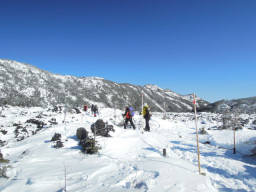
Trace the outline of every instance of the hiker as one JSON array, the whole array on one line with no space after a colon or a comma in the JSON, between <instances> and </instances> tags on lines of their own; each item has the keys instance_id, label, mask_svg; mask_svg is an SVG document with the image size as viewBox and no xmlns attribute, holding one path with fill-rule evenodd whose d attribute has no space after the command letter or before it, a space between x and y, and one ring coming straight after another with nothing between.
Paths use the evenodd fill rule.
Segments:
<instances>
[{"instance_id":1,"label":"hiker","mask_svg":"<svg viewBox=\"0 0 256 192\"><path fill-rule=\"evenodd\" d=\"M92 103L91 108L91 112L93 115L94 111L94 105Z\"/></svg>"},{"instance_id":2,"label":"hiker","mask_svg":"<svg viewBox=\"0 0 256 192\"><path fill-rule=\"evenodd\" d=\"M84 111L86 112L88 108L88 106L86 105L84 105Z\"/></svg>"},{"instance_id":3,"label":"hiker","mask_svg":"<svg viewBox=\"0 0 256 192\"><path fill-rule=\"evenodd\" d=\"M93 110L94 117L96 117L96 114L98 114L98 109L97 105L94 105Z\"/></svg>"},{"instance_id":4,"label":"hiker","mask_svg":"<svg viewBox=\"0 0 256 192\"><path fill-rule=\"evenodd\" d=\"M123 115L124 119L125 117L124 129L126 129L128 122L128 120L133 128L134 130L135 128L135 126L132 119L132 113L129 107L126 107L125 109L125 113Z\"/></svg>"},{"instance_id":5,"label":"hiker","mask_svg":"<svg viewBox=\"0 0 256 192\"><path fill-rule=\"evenodd\" d=\"M150 131L149 122L151 115L149 107L145 102L143 109L142 114L145 120L146 125L144 130L146 131Z\"/></svg>"}]
</instances>

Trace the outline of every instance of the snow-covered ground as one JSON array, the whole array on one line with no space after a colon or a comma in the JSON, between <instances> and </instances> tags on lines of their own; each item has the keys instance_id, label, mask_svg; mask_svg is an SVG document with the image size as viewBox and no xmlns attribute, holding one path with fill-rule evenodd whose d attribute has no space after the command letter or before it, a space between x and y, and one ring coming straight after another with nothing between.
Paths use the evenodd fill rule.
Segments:
<instances>
[{"instance_id":1,"label":"snow-covered ground","mask_svg":"<svg viewBox=\"0 0 256 192\"><path fill-rule=\"evenodd\" d=\"M198 126L205 129L209 134L200 135L201 170L206 176L198 174L198 161L196 143L195 124L191 113L174 113L168 114L169 119L163 120L163 113L154 113L150 122L151 132L140 132L145 123L140 115L136 114L134 119L137 130L125 129L116 125L122 121L122 111L101 107L99 117L93 117L88 111L80 114L68 113L64 122L64 113L57 113L40 108L28 108L10 107L4 109L0 118L0 129L8 131L5 135L0 132L0 139L8 143L0 149L6 159L10 159L9 164L1 164L1 166L8 166L7 173L8 178L0 178L0 191L7 192L21 191L32 192L59 192L64 191L66 171L66 190L72 192L108 192L136 191L141 192L147 191L151 192L190 192L197 191L208 192L220 191L231 192L256 191L256 160L254 156L250 156L252 150L256 145L256 131L250 123L241 130L236 132L237 153L233 155L233 132L229 130L218 130L214 128L220 125L220 116L216 114L206 113L199 114ZM98 154L90 155L82 153L76 137L76 129L84 126L91 134L90 125L100 118L114 125L115 132L111 132L111 137L96 137L101 148ZM27 120L32 118L36 119L40 113L40 120L48 123L35 134L32 134L33 126L28 124L25 139L18 142L14 132L15 128L14 123L24 125ZM51 140L54 133L62 133L63 148L55 149ZM51 125L48 121L53 118L57 119L58 125ZM163 147L167 149L167 158L162 155ZM256 119L252 114L249 118L251 122Z\"/></svg>"}]
</instances>

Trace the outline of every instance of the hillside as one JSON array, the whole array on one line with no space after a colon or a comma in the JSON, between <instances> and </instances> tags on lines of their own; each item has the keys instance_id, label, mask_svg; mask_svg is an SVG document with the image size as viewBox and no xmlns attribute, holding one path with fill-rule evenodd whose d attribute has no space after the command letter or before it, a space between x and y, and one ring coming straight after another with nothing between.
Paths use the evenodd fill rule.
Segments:
<instances>
[{"instance_id":1,"label":"hillside","mask_svg":"<svg viewBox=\"0 0 256 192\"><path fill-rule=\"evenodd\" d=\"M55 74L41 70L31 65L26 64L10 60L0 59L0 99L1 97L0 103L4 104L8 104L16 106L45 106L61 104L68 105L73 107L85 104L99 103L100 106L123 109L127 105L132 105L136 110L140 110L142 99L140 94L144 94L144 102L148 103L151 107L152 111L185 112L192 111L192 95L181 95L167 89L163 89L155 85L150 85L140 86L129 84L120 84L97 77L84 77L64 76ZM209 102L199 99L198 104L200 108L206 106Z\"/></svg>"}]
</instances>

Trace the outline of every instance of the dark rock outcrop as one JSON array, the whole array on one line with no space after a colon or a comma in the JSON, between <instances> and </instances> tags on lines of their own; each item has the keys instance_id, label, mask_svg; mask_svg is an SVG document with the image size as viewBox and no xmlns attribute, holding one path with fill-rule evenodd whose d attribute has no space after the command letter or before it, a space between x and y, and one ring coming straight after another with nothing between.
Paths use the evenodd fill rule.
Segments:
<instances>
[{"instance_id":1,"label":"dark rock outcrop","mask_svg":"<svg viewBox=\"0 0 256 192\"><path fill-rule=\"evenodd\" d=\"M110 137L109 132L112 131L114 132L115 131L113 127L113 125L109 125L102 120L103 119L98 119L95 123L91 125L91 129L92 133L96 134L97 136Z\"/></svg>"},{"instance_id":2,"label":"dark rock outcrop","mask_svg":"<svg viewBox=\"0 0 256 192\"><path fill-rule=\"evenodd\" d=\"M43 128L44 124L45 125L47 124L42 121L35 119L30 119L25 122L28 123L29 123L37 125L37 128Z\"/></svg>"},{"instance_id":3,"label":"dark rock outcrop","mask_svg":"<svg viewBox=\"0 0 256 192\"><path fill-rule=\"evenodd\" d=\"M88 135L88 133L85 128L81 128L83 127L79 128L78 128L76 132L76 135L79 140L82 140L87 139Z\"/></svg>"}]
</instances>

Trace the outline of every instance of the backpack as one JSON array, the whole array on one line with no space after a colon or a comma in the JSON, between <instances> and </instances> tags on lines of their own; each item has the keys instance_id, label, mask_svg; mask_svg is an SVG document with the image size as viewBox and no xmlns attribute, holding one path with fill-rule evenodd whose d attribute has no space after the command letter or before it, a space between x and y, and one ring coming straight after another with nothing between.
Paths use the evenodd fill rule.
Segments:
<instances>
[{"instance_id":1,"label":"backpack","mask_svg":"<svg viewBox=\"0 0 256 192\"><path fill-rule=\"evenodd\" d=\"M146 110L147 112L148 108L147 106L144 106L142 111L142 115L145 116L146 114Z\"/></svg>"},{"instance_id":2,"label":"backpack","mask_svg":"<svg viewBox=\"0 0 256 192\"><path fill-rule=\"evenodd\" d=\"M132 116L133 118L134 114L134 110L133 107L129 107L131 117Z\"/></svg>"}]
</instances>

